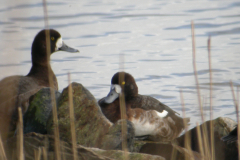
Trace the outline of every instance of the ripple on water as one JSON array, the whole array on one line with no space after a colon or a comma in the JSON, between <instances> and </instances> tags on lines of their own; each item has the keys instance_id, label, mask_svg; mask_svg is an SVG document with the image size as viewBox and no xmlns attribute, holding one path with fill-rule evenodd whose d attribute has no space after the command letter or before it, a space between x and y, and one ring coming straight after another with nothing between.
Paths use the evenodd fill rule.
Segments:
<instances>
[{"instance_id":1,"label":"ripple on water","mask_svg":"<svg viewBox=\"0 0 240 160\"><path fill-rule=\"evenodd\" d=\"M97 72L71 72L71 74L76 74L77 75L82 74L95 73ZM56 77L67 76L69 74L67 73L62 73L60 74L56 74L55 73Z\"/></svg>"},{"instance_id":2,"label":"ripple on water","mask_svg":"<svg viewBox=\"0 0 240 160\"><path fill-rule=\"evenodd\" d=\"M224 35L236 34L240 34L240 27L236 27L238 28L233 28L228 30L218 31L206 32L207 35L215 36Z\"/></svg>"},{"instance_id":3,"label":"ripple on water","mask_svg":"<svg viewBox=\"0 0 240 160\"><path fill-rule=\"evenodd\" d=\"M10 7L5 7L7 8L0 9L0 12L4 12L9 11L15 9L25 9L30 8L41 7L42 9L43 4L41 3L36 3L32 4L22 4ZM67 3L59 2L48 2L47 5L50 6L64 5Z\"/></svg>"},{"instance_id":4,"label":"ripple on water","mask_svg":"<svg viewBox=\"0 0 240 160\"><path fill-rule=\"evenodd\" d=\"M0 64L0 67L4 67L17 66L21 66L25 64Z\"/></svg>"},{"instance_id":5,"label":"ripple on water","mask_svg":"<svg viewBox=\"0 0 240 160\"><path fill-rule=\"evenodd\" d=\"M225 26L240 24L240 21L234 21L236 22L223 23L219 24L207 23L194 23L194 28L196 29L200 28L198 29L209 28L219 28ZM163 28L166 30L174 30L187 29L191 29L191 24L187 25L183 25L176 27ZM208 34L213 32L207 32ZM211 33L210 35L212 35Z\"/></svg>"},{"instance_id":6,"label":"ripple on water","mask_svg":"<svg viewBox=\"0 0 240 160\"><path fill-rule=\"evenodd\" d=\"M92 59L92 57L82 56L73 56L69 57L65 57L64 59L66 60L67 58L67 60L76 59Z\"/></svg>"},{"instance_id":7,"label":"ripple on water","mask_svg":"<svg viewBox=\"0 0 240 160\"><path fill-rule=\"evenodd\" d=\"M175 61L178 59L139 59L138 61L150 62L154 62L157 61L155 62L162 61Z\"/></svg>"},{"instance_id":8,"label":"ripple on water","mask_svg":"<svg viewBox=\"0 0 240 160\"><path fill-rule=\"evenodd\" d=\"M170 75L178 76L178 77L193 76L194 74L194 72L190 72L192 73L173 73ZM204 70L206 69L197 71L197 75L202 75L209 74L209 70ZM219 73L226 72L230 72L228 70L218 69L212 69L211 72L214 73L221 72Z\"/></svg>"},{"instance_id":9,"label":"ripple on water","mask_svg":"<svg viewBox=\"0 0 240 160\"><path fill-rule=\"evenodd\" d=\"M119 34L131 33L129 32L131 31L118 31L120 32L114 31L116 32L106 32L102 34L96 35L97 34L89 35L83 35L79 37L76 38L91 38L106 37L110 35Z\"/></svg>"}]
</instances>

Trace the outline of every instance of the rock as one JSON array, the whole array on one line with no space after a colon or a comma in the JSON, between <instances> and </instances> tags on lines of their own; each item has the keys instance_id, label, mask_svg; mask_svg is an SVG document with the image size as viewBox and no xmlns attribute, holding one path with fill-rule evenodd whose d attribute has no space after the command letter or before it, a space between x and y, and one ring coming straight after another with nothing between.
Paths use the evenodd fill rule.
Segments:
<instances>
[{"instance_id":1,"label":"rock","mask_svg":"<svg viewBox=\"0 0 240 160\"><path fill-rule=\"evenodd\" d=\"M23 121L24 123L24 133L34 132L38 133L45 134L47 133L46 128L47 121L51 112L52 112L52 106L51 97L50 88L42 88L42 89L37 92L37 93L30 97L28 110L26 112L24 115ZM57 99L60 95L61 94L57 91L53 90L55 93L55 97L57 102Z\"/></svg>"},{"instance_id":2,"label":"rock","mask_svg":"<svg viewBox=\"0 0 240 160\"><path fill-rule=\"evenodd\" d=\"M113 149L118 150L122 150L122 140L123 142L122 135L122 121L124 120L119 120L111 127L110 128L108 133L103 137L102 144L100 148L108 150ZM135 136L132 122L131 122L127 120L127 146L129 151L133 151L134 138Z\"/></svg>"},{"instance_id":3,"label":"rock","mask_svg":"<svg viewBox=\"0 0 240 160\"><path fill-rule=\"evenodd\" d=\"M203 156L202 156L198 153L191 150L186 150L188 149L169 143L163 143L159 142L157 143L151 142L153 143L147 143L144 145L142 147L139 152L153 155L158 155L165 158L167 160L175 159L178 160L192 159L197 160L202 160Z\"/></svg>"},{"instance_id":4,"label":"rock","mask_svg":"<svg viewBox=\"0 0 240 160\"><path fill-rule=\"evenodd\" d=\"M33 160L37 159L35 157L38 152L41 159L41 160L45 159L42 157L44 157L43 150L47 154L45 154L48 160L55 160L56 158L54 152L54 136L37 134L35 133L29 133L24 135L24 152L25 160ZM84 159L93 160L109 160L111 159L100 155L98 155L89 149L81 146L78 146L77 150L78 152L78 158L81 159L86 160ZM14 137L8 140L7 154L8 160L14 160L18 159L17 141L17 137ZM60 149L61 149L60 153L62 158L69 159L73 159L72 149L71 144L63 141L60 141Z\"/></svg>"},{"instance_id":5,"label":"rock","mask_svg":"<svg viewBox=\"0 0 240 160\"><path fill-rule=\"evenodd\" d=\"M214 120L213 119L214 133L214 141L215 155L215 159L221 160L224 159L229 160L232 158L230 157L235 157L238 151L236 145L232 144L228 144L222 141L221 138L222 137L228 134L237 124L236 122L229 118L220 117ZM193 151L199 152L200 153L201 148L199 144L198 137L199 137L197 133L197 128L195 127L186 133L185 135L188 134L191 136L191 140L190 145ZM201 126L200 124L201 134L204 133L205 136L209 146L210 146L210 121L205 121ZM177 144L182 147L184 147L185 136L183 135L177 139ZM204 127L208 131L204 132ZM203 139L204 137L202 136L201 138ZM206 145L203 147L206 148Z\"/></svg>"},{"instance_id":6,"label":"rock","mask_svg":"<svg viewBox=\"0 0 240 160\"><path fill-rule=\"evenodd\" d=\"M140 150L144 144L145 146L145 144L149 142L147 141L135 140L134 143L133 147L133 151L131 152L140 152Z\"/></svg>"},{"instance_id":7,"label":"rock","mask_svg":"<svg viewBox=\"0 0 240 160\"><path fill-rule=\"evenodd\" d=\"M124 159L133 160L165 160L165 158L158 156L151 155L147 154L135 153L131 153L127 152L126 154L126 158L123 151L109 150L103 150L95 148L91 148L91 150L97 154L110 158L118 160L126 160Z\"/></svg>"},{"instance_id":8,"label":"rock","mask_svg":"<svg viewBox=\"0 0 240 160\"><path fill-rule=\"evenodd\" d=\"M141 153L153 154L154 155L159 155L167 159L171 159L171 154L165 154L168 153L172 153L175 148L178 152L176 154L179 160L182 160L187 158L183 156L187 156L190 157L192 152L195 160L200 159L204 156L206 158L208 154L206 154L200 155L202 147L205 152L210 152L212 148L206 146L200 147L199 142L199 137L203 140L203 136L199 136L198 136L197 131L197 126L178 138L170 144L154 143L148 143L142 146L140 150ZM214 139L215 155L215 159L218 160L227 160L236 159L238 150L235 144L230 144L224 143L221 139L221 137L226 135L233 129L236 124L237 123L229 118L223 118L221 117L214 120L213 119L214 133ZM210 121L206 121L208 122L205 122L201 125L199 127L201 130L201 134L204 133L206 141L208 146L210 146ZM186 135L190 135L190 151L183 147L185 147L185 137ZM206 128L207 132L203 132L203 128ZM203 144L205 142L201 141L202 145Z\"/></svg>"},{"instance_id":9,"label":"rock","mask_svg":"<svg viewBox=\"0 0 240 160\"><path fill-rule=\"evenodd\" d=\"M45 135L34 133L29 133L24 135L24 152L25 160L33 160L37 159L38 156L40 160L46 159L45 158L45 157L49 160L55 160L56 158L54 152L54 136L49 135ZM126 157L124 157L124 153L123 151L113 150L104 150L96 148L90 148L79 145L77 147L77 152L78 160L122 160ZM14 160L18 159L17 144L17 137L14 137L8 140L7 155L8 160ZM159 156L154 156L146 154L134 153L126 152L127 156L129 160L147 160L145 159L152 160L165 160L165 159ZM73 158L72 147L70 143L62 141L60 141L60 147L61 151L60 152L62 159L67 159L72 160Z\"/></svg>"},{"instance_id":10,"label":"rock","mask_svg":"<svg viewBox=\"0 0 240 160\"><path fill-rule=\"evenodd\" d=\"M121 122L114 125L104 116L101 110L92 94L80 84L76 83L72 83L73 99L73 104L75 119L75 123L76 139L77 143L87 147L95 147L105 149L121 149L122 141L121 136ZM71 142L71 134L69 112L69 104L68 91L68 87L64 89L59 98L58 105L58 119L60 136L61 140L68 141L66 142ZM134 131L130 122L127 123L128 137L128 146L131 151L133 135L134 137ZM53 134L53 125L52 116L50 116L47 129L49 134Z\"/></svg>"}]
</instances>

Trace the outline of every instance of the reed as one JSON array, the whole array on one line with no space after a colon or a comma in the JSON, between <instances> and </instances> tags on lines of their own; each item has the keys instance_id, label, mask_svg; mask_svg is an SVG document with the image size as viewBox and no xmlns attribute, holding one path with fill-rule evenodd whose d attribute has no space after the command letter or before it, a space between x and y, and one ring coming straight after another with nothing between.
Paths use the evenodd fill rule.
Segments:
<instances>
[{"instance_id":1,"label":"reed","mask_svg":"<svg viewBox=\"0 0 240 160\"><path fill-rule=\"evenodd\" d=\"M73 96L72 92L71 77L70 73L68 73L68 81L69 85L68 90L69 94L68 92L69 98L69 107L70 121L71 131L72 143L72 147L74 160L77 160L78 159L77 150L76 136L75 125L74 109L73 106Z\"/></svg>"},{"instance_id":2,"label":"reed","mask_svg":"<svg viewBox=\"0 0 240 160\"><path fill-rule=\"evenodd\" d=\"M204 156L204 152L203 145L202 141L203 143L202 136L200 126L198 122L196 124L197 134L199 147L200 153L203 159Z\"/></svg>"},{"instance_id":3,"label":"reed","mask_svg":"<svg viewBox=\"0 0 240 160\"><path fill-rule=\"evenodd\" d=\"M198 103L201 116L202 122L204 122L205 121L202 103L201 98L201 94L198 79L197 69L196 62L196 55L195 36L194 27L194 23L195 22L191 21L191 26L192 42L192 50L193 64L194 74L196 86L197 92ZM207 159L211 159L211 157L213 157L209 151L210 149L208 137L208 133L206 124L203 124L202 127L202 132L203 146L202 146L204 149L204 155Z\"/></svg>"},{"instance_id":4,"label":"reed","mask_svg":"<svg viewBox=\"0 0 240 160\"><path fill-rule=\"evenodd\" d=\"M207 42L208 50L208 55L209 71L209 78L210 86L209 93L210 109L210 139L211 145L210 143L211 147L211 157L212 155L211 159L214 160L215 160L215 151L214 134L214 128L213 117L213 113L212 96L212 73L211 56L211 37L210 35Z\"/></svg>"},{"instance_id":5,"label":"reed","mask_svg":"<svg viewBox=\"0 0 240 160\"><path fill-rule=\"evenodd\" d=\"M24 160L24 153L23 138L23 124L22 111L21 107L18 107L18 114L19 118L18 127L18 150L19 160Z\"/></svg>"},{"instance_id":6,"label":"reed","mask_svg":"<svg viewBox=\"0 0 240 160\"><path fill-rule=\"evenodd\" d=\"M189 150L189 151L192 155L191 145L190 132L186 132L188 131L188 125L186 119L185 121L186 115L184 100L183 94L181 89L180 88L180 93L181 103L183 116L184 122L185 134L184 141L184 145L187 150ZM185 151L185 159L188 159L188 155Z\"/></svg>"},{"instance_id":7,"label":"reed","mask_svg":"<svg viewBox=\"0 0 240 160\"><path fill-rule=\"evenodd\" d=\"M41 157L42 151L40 147L39 148L34 150L34 156L35 158L33 159L37 160L41 160Z\"/></svg>"},{"instance_id":8,"label":"reed","mask_svg":"<svg viewBox=\"0 0 240 160\"><path fill-rule=\"evenodd\" d=\"M126 160L128 159L128 155L127 150L128 152L127 145L127 126L126 107L125 100L124 89L123 91L120 95L120 108L122 123L121 127L122 129L122 148L124 155L124 159ZM123 66L124 60L124 55L122 54L120 54L120 59L119 64L120 62L119 66L120 70L123 69L124 69L124 64ZM120 84L122 87L123 88L124 88L123 85L125 84L124 79L124 75L122 72L119 76L119 80Z\"/></svg>"},{"instance_id":9,"label":"reed","mask_svg":"<svg viewBox=\"0 0 240 160\"><path fill-rule=\"evenodd\" d=\"M47 151L45 147L42 147L43 160L47 160Z\"/></svg>"},{"instance_id":10,"label":"reed","mask_svg":"<svg viewBox=\"0 0 240 160\"><path fill-rule=\"evenodd\" d=\"M198 101L200 112L203 113L202 107L201 97L200 88L199 86L198 77L196 63L196 56L195 41L194 25L194 23L195 22L191 21L191 25L192 41L192 49L193 65L194 72L196 87L197 91L197 95ZM203 123L204 121L204 119L203 114L201 115L202 121Z\"/></svg>"},{"instance_id":11,"label":"reed","mask_svg":"<svg viewBox=\"0 0 240 160\"><path fill-rule=\"evenodd\" d=\"M63 143L65 142L61 141L60 140L61 153L60 153L62 157L61 156L62 160L66 160L66 154L65 149L66 149Z\"/></svg>"},{"instance_id":12,"label":"reed","mask_svg":"<svg viewBox=\"0 0 240 160\"><path fill-rule=\"evenodd\" d=\"M1 134L0 137L0 159L5 160L7 160L5 151L1 137Z\"/></svg>"},{"instance_id":13,"label":"reed","mask_svg":"<svg viewBox=\"0 0 240 160\"><path fill-rule=\"evenodd\" d=\"M236 99L235 95L232 81L230 81L230 85L232 93L234 104L236 110L237 122L238 123L237 128L238 136L237 134L238 141L237 146L238 144L238 155L240 154L240 142L239 144L240 140L240 128L239 113L239 105ZM240 160L240 157L238 156L238 159Z\"/></svg>"},{"instance_id":14,"label":"reed","mask_svg":"<svg viewBox=\"0 0 240 160\"><path fill-rule=\"evenodd\" d=\"M55 146L55 155L57 160L61 160L60 151L60 145L59 140L60 142L59 130L58 123L57 110L55 98L55 91L52 89L50 90L52 103L53 123L54 127ZM43 8L44 16L45 28L47 29L49 28L48 21L48 17L47 4L46 0L43 0ZM49 63L50 61L50 57L51 52L50 45L50 35L48 30L46 30L46 40L47 46L46 44L47 53L49 56L46 56L49 58L48 61ZM50 62L48 67L49 84L51 88L55 88L54 87L53 80L52 81L53 73L51 71Z\"/></svg>"}]
</instances>

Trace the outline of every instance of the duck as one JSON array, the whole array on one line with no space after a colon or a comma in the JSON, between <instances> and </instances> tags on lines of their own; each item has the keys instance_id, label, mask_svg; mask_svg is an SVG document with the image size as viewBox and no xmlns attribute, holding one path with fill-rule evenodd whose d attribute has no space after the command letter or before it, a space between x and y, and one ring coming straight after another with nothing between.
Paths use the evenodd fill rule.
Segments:
<instances>
[{"instance_id":1,"label":"duck","mask_svg":"<svg viewBox=\"0 0 240 160\"><path fill-rule=\"evenodd\" d=\"M126 112L126 119L132 122L135 130L135 137L144 137L149 140L156 141L163 141L161 142L171 141L178 137L185 127L185 122L187 123L191 120L188 118L183 118L177 115L178 113L171 109L171 108L152 97L138 94L138 87L133 76L131 74L124 72L118 72L113 75L111 82L111 86L110 91L107 96L100 99L98 103L103 113L112 123L116 123L121 118L120 107L120 101L119 99L120 95L124 95L125 100ZM119 80L121 74L123 78L124 77L122 81Z\"/></svg>"},{"instance_id":2,"label":"duck","mask_svg":"<svg viewBox=\"0 0 240 160\"><path fill-rule=\"evenodd\" d=\"M238 138L238 127L235 127L229 134L221 138L222 141L229 143L237 142Z\"/></svg>"},{"instance_id":3,"label":"duck","mask_svg":"<svg viewBox=\"0 0 240 160\"><path fill-rule=\"evenodd\" d=\"M33 95L39 90L44 87L50 87L49 76L54 84L52 85L55 90L58 90L58 84L56 76L53 71L50 64L50 55L59 51L74 52L72 53L79 52L79 50L72 48L65 44L60 33L53 29L43 29L37 33L32 43L31 52L31 58L32 66L29 72L26 76L17 75L11 76L5 78L0 81L0 133L2 140L6 140L6 139L14 134L16 130L16 125L18 121L18 107L21 107L23 115L27 111L29 103L29 98Z\"/></svg>"}]
</instances>

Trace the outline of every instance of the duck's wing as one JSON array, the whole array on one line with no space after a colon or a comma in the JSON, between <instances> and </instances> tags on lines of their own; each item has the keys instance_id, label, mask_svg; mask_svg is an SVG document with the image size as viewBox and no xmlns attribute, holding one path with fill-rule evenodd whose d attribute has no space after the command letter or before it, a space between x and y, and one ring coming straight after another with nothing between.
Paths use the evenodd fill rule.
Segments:
<instances>
[{"instance_id":1,"label":"duck's wing","mask_svg":"<svg viewBox=\"0 0 240 160\"><path fill-rule=\"evenodd\" d=\"M166 115L168 114L161 113L155 110L146 110L148 111L139 108L135 108L130 110L131 112L130 116L128 116L128 120L129 120L134 124L135 132L135 136L139 137L140 136L150 136L148 137L150 140L157 141L170 141L174 139L179 136L180 132L181 133L183 129L184 128L179 125L180 121L176 121L172 119L173 118Z\"/></svg>"},{"instance_id":2,"label":"duck's wing","mask_svg":"<svg viewBox=\"0 0 240 160\"><path fill-rule=\"evenodd\" d=\"M222 140L227 142L230 143L238 141L237 140L238 135L237 134L237 129L238 131L237 127L231 131L228 135L221 138Z\"/></svg>"},{"instance_id":3,"label":"duck's wing","mask_svg":"<svg viewBox=\"0 0 240 160\"><path fill-rule=\"evenodd\" d=\"M142 95L139 94L139 95L134 98L131 102L131 108L140 108L144 110L155 110L161 113L164 113L162 112L167 111L167 117L171 117L171 119L177 123L179 128L185 128L185 124L189 125L187 124L190 122L190 118L183 118L179 116L178 117L179 113L176 112L166 105L162 103L156 99L150 96Z\"/></svg>"},{"instance_id":4,"label":"duck's wing","mask_svg":"<svg viewBox=\"0 0 240 160\"><path fill-rule=\"evenodd\" d=\"M131 102L131 107L134 108L141 108L145 110L155 110L159 112L163 112L163 110L166 110L170 115L174 114L178 114L178 115L180 114L176 112L166 105L162 103L156 99L150 96L142 95L139 94L139 95L134 98Z\"/></svg>"},{"instance_id":5,"label":"duck's wing","mask_svg":"<svg viewBox=\"0 0 240 160\"><path fill-rule=\"evenodd\" d=\"M30 78L22 76L13 76L5 78L4 79L0 81L0 130L1 134L4 134L4 139L7 135L9 131L10 131L14 132L18 118L18 112L17 107L21 107L24 114L26 110L27 110L29 102L29 98L34 94L40 89L42 88L42 87L33 82L34 83L28 83L33 80ZM23 77L24 81L21 81Z\"/></svg>"},{"instance_id":6,"label":"duck's wing","mask_svg":"<svg viewBox=\"0 0 240 160\"><path fill-rule=\"evenodd\" d=\"M22 105L26 106L26 104L31 96L33 95L42 88L45 86L40 86L36 83L35 83L33 79L29 77L19 76L12 76L6 78L1 81L0 82L0 110L7 107L8 109L18 107L22 107ZM27 108L26 109L22 108L24 112Z\"/></svg>"}]
</instances>

